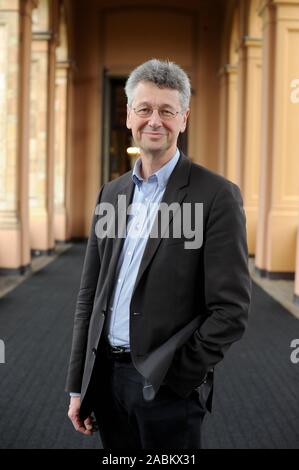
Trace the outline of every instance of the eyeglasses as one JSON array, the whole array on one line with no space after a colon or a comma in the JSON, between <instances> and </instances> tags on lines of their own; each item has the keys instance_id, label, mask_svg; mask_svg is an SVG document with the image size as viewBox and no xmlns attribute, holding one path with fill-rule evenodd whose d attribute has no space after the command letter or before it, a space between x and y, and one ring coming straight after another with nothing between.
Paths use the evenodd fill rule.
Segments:
<instances>
[{"instance_id":1,"label":"eyeglasses","mask_svg":"<svg viewBox=\"0 0 299 470\"><path fill-rule=\"evenodd\" d=\"M144 106L139 106L141 107L132 108L136 114L138 116L142 118L148 118L153 114L153 110L156 108L161 119L166 120L170 120L175 118L180 112L181 111L175 111L168 108L163 108Z\"/></svg>"}]
</instances>

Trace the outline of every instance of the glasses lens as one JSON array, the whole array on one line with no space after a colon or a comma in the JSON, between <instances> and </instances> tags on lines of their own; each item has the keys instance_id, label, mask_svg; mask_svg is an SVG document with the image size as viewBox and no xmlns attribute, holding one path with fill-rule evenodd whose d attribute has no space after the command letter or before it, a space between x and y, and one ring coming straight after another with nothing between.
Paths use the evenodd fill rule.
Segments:
<instances>
[{"instance_id":1,"label":"glasses lens","mask_svg":"<svg viewBox=\"0 0 299 470\"><path fill-rule=\"evenodd\" d=\"M166 108L159 108L158 111L160 118L166 120L173 119L177 114L177 112L173 110ZM135 113L140 117L145 118L149 117L151 116L153 112L153 108L149 107L142 106L140 107L134 108Z\"/></svg>"},{"instance_id":2,"label":"glasses lens","mask_svg":"<svg viewBox=\"0 0 299 470\"><path fill-rule=\"evenodd\" d=\"M152 112L153 112L152 108L146 107L142 106L144 107L141 107L135 108L135 111L138 116L143 117L147 117L151 116Z\"/></svg>"},{"instance_id":3,"label":"glasses lens","mask_svg":"<svg viewBox=\"0 0 299 470\"><path fill-rule=\"evenodd\" d=\"M160 117L167 120L167 119L171 119L175 117L176 116L176 112L169 109L165 109L161 108L163 109L159 109L159 113Z\"/></svg>"}]
</instances>

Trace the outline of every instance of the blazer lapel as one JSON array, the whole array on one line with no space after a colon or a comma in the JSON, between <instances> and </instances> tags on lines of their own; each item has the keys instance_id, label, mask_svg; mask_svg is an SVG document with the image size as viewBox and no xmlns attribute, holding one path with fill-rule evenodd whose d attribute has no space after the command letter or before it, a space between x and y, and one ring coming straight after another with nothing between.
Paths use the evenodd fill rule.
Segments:
<instances>
[{"instance_id":1,"label":"blazer lapel","mask_svg":"<svg viewBox=\"0 0 299 470\"><path fill-rule=\"evenodd\" d=\"M165 203L169 205L175 202L181 204L183 201L187 193L187 188L189 181L189 176L191 165L191 161L181 153L180 158L170 177L165 190L161 203ZM139 269L133 291L133 295L142 276L154 255L160 244L164 234L173 218L173 213L171 212L167 226L161 232L158 237L149 237L144 252ZM154 226L157 221L158 213L155 221Z\"/></svg>"}]
</instances>

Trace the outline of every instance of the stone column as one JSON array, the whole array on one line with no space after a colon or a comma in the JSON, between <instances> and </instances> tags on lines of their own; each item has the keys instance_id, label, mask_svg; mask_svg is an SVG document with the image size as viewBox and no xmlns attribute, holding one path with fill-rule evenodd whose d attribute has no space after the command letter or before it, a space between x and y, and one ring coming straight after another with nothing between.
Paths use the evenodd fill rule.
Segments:
<instances>
[{"instance_id":1,"label":"stone column","mask_svg":"<svg viewBox=\"0 0 299 470\"><path fill-rule=\"evenodd\" d=\"M226 167L226 160L227 138L227 78L226 67L222 67L219 72L219 91L220 89L219 98L219 147L218 166L217 171L224 176Z\"/></svg>"},{"instance_id":2,"label":"stone column","mask_svg":"<svg viewBox=\"0 0 299 470\"><path fill-rule=\"evenodd\" d=\"M237 95L238 69L237 65L233 65L227 64L221 69L219 74L220 92L220 111L219 134L219 152L218 171L233 182L239 183L239 175L236 150L237 110Z\"/></svg>"},{"instance_id":3,"label":"stone column","mask_svg":"<svg viewBox=\"0 0 299 470\"><path fill-rule=\"evenodd\" d=\"M56 95L55 118L55 179L54 177L55 185L54 191L55 195L55 218L55 239L59 241L66 241L68 238L67 213L66 203L67 191L66 185L67 185L66 171L70 169L67 165L68 147L67 149L68 100L68 85L69 63L65 62L60 62L57 64L56 77Z\"/></svg>"},{"instance_id":4,"label":"stone column","mask_svg":"<svg viewBox=\"0 0 299 470\"><path fill-rule=\"evenodd\" d=\"M40 0L40 5L36 13L36 20L33 24L33 33L31 79L31 118L30 141L30 226L31 248L34 252L49 254L54 250L54 222L53 218L54 180L54 136L55 76L55 60L56 34L52 8L55 2L48 5L48 1Z\"/></svg>"},{"instance_id":5,"label":"stone column","mask_svg":"<svg viewBox=\"0 0 299 470\"><path fill-rule=\"evenodd\" d=\"M29 111L29 94L31 39L32 9L37 6L38 2L33 0L0 0L0 7L0 148L0 268L2 272L11 272L22 273L27 270L30 264L28 205Z\"/></svg>"},{"instance_id":6,"label":"stone column","mask_svg":"<svg viewBox=\"0 0 299 470\"><path fill-rule=\"evenodd\" d=\"M55 95L55 142L54 181L54 232L55 240L62 242L67 241L70 237L70 206L69 201L71 170L71 155L70 151L71 143L70 139L71 135L71 117L70 113L71 99L71 62L69 59L69 38L68 29L70 26L66 16L65 5L61 5L60 12L58 47L56 49L56 69L55 84L56 88Z\"/></svg>"},{"instance_id":7,"label":"stone column","mask_svg":"<svg viewBox=\"0 0 299 470\"><path fill-rule=\"evenodd\" d=\"M299 206L299 189L298 178L299 170L298 147L299 123L299 105L292 103L290 95L290 85L293 79L298 77L299 71L299 56L298 52L299 36L299 0L263 0L261 9L264 31L263 52L262 99L260 198L256 254L256 269L260 274L273 278L290 278L294 276L295 266L296 234L298 226Z\"/></svg>"},{"instance_id":8,"label":"stone column","mask_svg":"<svg viewBox=\"0 0 299 470\"><path fill-rule=\"evenodd\" d=\"M240 64L242 83L240 83L239 94L238 132L237 143L237 161L240 162L240 183L244 200L244 206L247 218L247 229L249 253L253 254L255 253L258 210L259 176L260 160L260 137L261 115L261 50L262 42L261 38L255 38L244 35L240 49Z\"/></svg>"},{"instance_id":9,"label":"stone column","mask_svg":"<svg viewBox=\"0 0 299 470\"><path fill-rule=\"evenodd\" d=\"M236 184L240 184L240 180L239 167L237 160L236 132L237 128L237 101L238 95L237 91L238 81L238 67L234 65L230 65L226 67L227 73L227 94L228 92L227 101L227 144L226 163L225 176L230 180L236 183Z\"/></svg>"}]
</instances>

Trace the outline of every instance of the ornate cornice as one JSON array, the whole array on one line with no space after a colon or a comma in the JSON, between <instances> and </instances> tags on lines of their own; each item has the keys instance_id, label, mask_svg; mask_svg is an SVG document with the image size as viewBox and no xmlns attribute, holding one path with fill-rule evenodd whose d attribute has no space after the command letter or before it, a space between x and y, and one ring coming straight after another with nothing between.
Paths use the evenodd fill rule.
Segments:
<instances>
[{"instance_id":1,"label":"ornate cornice","mask_svg":"<svg viewBox=\"0 0 299 470\"><path fill-rule=\"evenodd\" d=\"M249 36L244 36L243 39L243 44L246 46L257 47L261 47L262 45L262 38L253 37Z\"/></svg>"}]
</instances>

